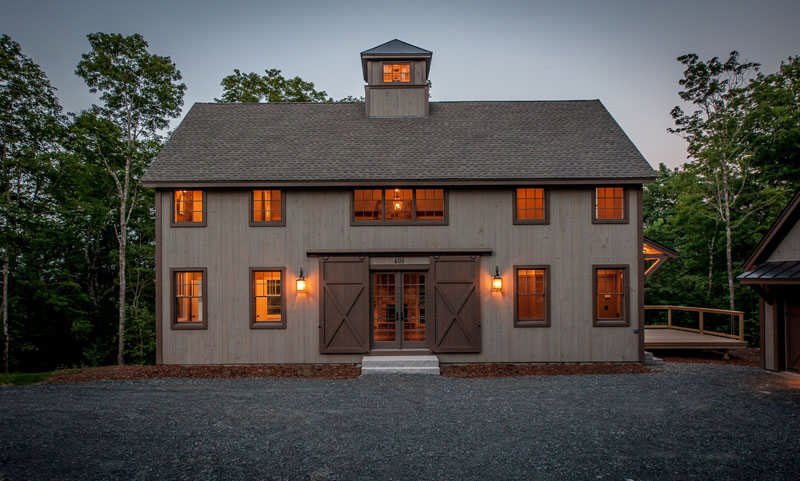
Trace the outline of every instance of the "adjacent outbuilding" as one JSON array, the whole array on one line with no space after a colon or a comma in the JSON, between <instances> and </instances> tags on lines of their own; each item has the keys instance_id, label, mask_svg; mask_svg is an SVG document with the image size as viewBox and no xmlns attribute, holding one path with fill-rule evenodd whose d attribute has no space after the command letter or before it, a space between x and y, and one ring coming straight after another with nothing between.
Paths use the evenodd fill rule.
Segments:
<instances>
[{"instance_id":1,"label":"adjacent outbuilding","mask_svg":"<svg viewBox=\"0 0 800 481\"><path fill-rule=\"evenodd\" d=\"M800 372L800 222L800 192L798 192L781 214L757 247L746 263L746 271L738 277L742 284L749 285L755 288L761 296L760 309L760 331L762 359L762 367L769 370L780 371L787 370Z\"/></svg>"}]
</instances>

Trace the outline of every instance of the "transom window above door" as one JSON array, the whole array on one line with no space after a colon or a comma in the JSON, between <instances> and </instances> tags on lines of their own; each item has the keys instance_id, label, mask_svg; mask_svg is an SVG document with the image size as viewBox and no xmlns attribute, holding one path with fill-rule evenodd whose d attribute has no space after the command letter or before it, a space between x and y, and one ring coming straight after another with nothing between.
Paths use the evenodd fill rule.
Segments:
<instances>
[{"instance_id":1,"label":"transom window above door","mask_svg":"<svg viewBox=\"0 0 800 481\"><path fill-rule=\"evenodd\" d=\"M377 223L390 224L437 224L441 225L446 223L445 204L445 194L444 189L416 189L391 188L387 189L356 189L353 194L353 224L373 224Z\"/></svg>"}]
</instances>

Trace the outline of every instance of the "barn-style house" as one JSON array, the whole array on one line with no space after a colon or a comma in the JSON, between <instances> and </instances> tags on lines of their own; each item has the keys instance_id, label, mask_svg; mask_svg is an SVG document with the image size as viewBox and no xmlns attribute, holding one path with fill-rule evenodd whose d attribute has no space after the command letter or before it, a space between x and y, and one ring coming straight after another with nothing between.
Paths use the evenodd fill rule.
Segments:
<instances>
[{"instance_id":1,"label":"barn-style house","mask_svg":"<svg viewBox=\"0 0 800 481\"><path fill-rule=\"evenodd\" d=\"M420 353L434 354L441 363L502 362L640 362L643 356L642 184L653 179L655 173L600 101L488 101L430 102L428 80L433 52L394 40L361 53L366 103L195 104L143 177L145 185L155 189L157 244L157 362L171 364L308 363L361 363L364 355Z\"/></svg>"}]
</instances>

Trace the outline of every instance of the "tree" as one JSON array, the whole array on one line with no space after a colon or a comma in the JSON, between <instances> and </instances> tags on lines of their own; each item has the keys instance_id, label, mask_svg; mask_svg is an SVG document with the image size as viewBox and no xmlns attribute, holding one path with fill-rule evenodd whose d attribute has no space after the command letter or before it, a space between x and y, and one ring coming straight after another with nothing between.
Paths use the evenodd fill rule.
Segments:
<instances>
[{"instance_id":1,"label":"tree","mask_svg":"<svg viewBox=\"0 0 800 481\"><path fill-rule=\"evenodd\" d=\"M316 91L313 82L308 82L296 76L290 79L283 78L279 69L266 69L264 76L253 72L243 74L239 69L235 69L234 73L223 78L221 82L223 93L221 98L214 101L226 103L245 102L309 102L320 103L333 101L325 91Z\"/></svg>"},{"instance_id":2,"label":"tree","mask_svg":"<svg viewBox=\"0 0 800 481\"><path fill-rule=\"evenodd\" d=\"M148 44L141 35L123 36L119 34L94 33L87 36L92 50L82 56L75 73L83 78L92 93L99 93L102 104L92 106L92 112L99 118L113 123L119 130L119 141L115 152L96 150L96 155L115 185L117 216L115 231L118 243L118 277L119 287L117 364L124 364L127 301L126 303L127 284L126 257L129 222L141 190L139 178L150 158L154 156L161 141L160 132L168 126L169 119L177 117L180 113L185 89L180 72L170 58L148 53Z\"/></svg>"},{"instance_id":3,"label":"tree","mask_svg":"<svg viewBox=\"0 0 800 481\"><path fill-rule=\"evenodd\" d=\"M684 76L678 83L684 88L678 95L694 109L687 113L678 105L670 112L677 126L669 131L683 135L688 144L688 151L693 160L690 165L698 184L705 190L702 202L714 206L714 212L724 228L729 308L735 309L734 267L733 262L733 234L738 208L747 209L738 219L739 223L757 211L757 207L744 202L749 176L754 175L750 162L753 154L746 141L748 132L745 123L747 108L747 83L758 70L759 64L748 62L740 63L738 52L733 51L723 63L716 56L703 63L695 53L679 56L678 61L685 65Z\"/></svg>"},{"instance_id":4,"label":"tree","mask_svg":"<svg viewBox=\"0 0 800 481\"><path fill-rule=\"evenodd\" d=\"M10 345L9 324L9 286L17 254L26 243L26 237L45 205L45 187L52 172L52 154L57 148L56 142L61 134L63 118L60 106L53 87L40 67L22 53L20 45L4 34L0 39L0 254L2 265L2 299L0 303L4 344L3 349L3 363L5 371L9 370Z\"/></svg>"}]
</instances>

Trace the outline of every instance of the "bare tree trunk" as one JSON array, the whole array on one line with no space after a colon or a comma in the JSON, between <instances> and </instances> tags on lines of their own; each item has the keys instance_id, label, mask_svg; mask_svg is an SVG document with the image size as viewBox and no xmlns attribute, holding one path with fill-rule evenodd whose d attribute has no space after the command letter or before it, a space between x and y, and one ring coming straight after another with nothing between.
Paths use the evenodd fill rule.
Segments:
<instances>
[{"instance_id":1,"label":"bare tree trunk","mask_svg":"<svg viewBox=\"0 0 800 481\"><path fill-rule=\"evenodd\" d=\"M726 246L726 263L728 283L729 299L729 309L735 310L735 298L734 281L732 259L732 233L731 210L730 202L731 198L731 194L728 176L727 166L724 161L722 164L722 182L723 220L725 224Z\"/></svg>"},{"instance_id":2,"label":"bare tree trunk","mask_svg":"<svg viewBox=\"0 0 800 481\"><path fill-rule=\"evenodd\" d=\"M714 255L714 251L716 243L717 231L716 226L715 229L714 234L712 237L709 244L708 259L708 267L707 290L707 294L706 299L707 303L711 298L711 294L713 285L713 275Z\"/></svg>"},{"instance_id":3,"label":"bare tree trunk","mask_svg":"<svg viewBox=\"0 0 800 481\"><path fill-rule=\"evenodd\" d=\"M3 353L3 358L4 370L7 374L9 370L10 342L9 337L8 301L8 287L10 264L8 252L4 252L3 258L2 275L2 280L3 284L2 291L2 324L4 344Z\"/></svg>"},{"instance_id":4,"label":"bare tree trunk","mask_svg":"<svg viewBox=\"0 0 800 481\"><path fill-rule=\"evenodd\" d=\"M118 236L119 250L119 267L118 271L119 285L119 313L118 336L118 344L117 365L124 365L125 337L126 305L126 259L127 237L127 221L126 217L127 211L126 192L121 196L120 213L120 224Z\"/></svg>"}]
</instances>

